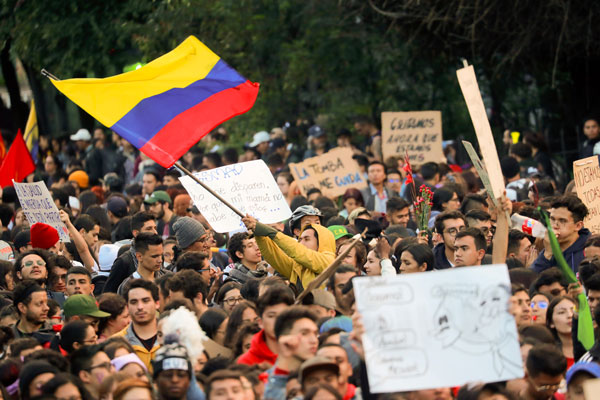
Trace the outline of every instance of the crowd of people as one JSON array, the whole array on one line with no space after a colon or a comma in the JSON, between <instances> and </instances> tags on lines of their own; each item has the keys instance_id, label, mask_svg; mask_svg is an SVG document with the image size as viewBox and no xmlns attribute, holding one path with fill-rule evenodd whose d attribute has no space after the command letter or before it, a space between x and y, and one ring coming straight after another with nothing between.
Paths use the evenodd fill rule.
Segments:
<instances>
[{"instance_id":1,"label":"crowd of people","mask_svg":"<svg viewBox=\"0 0 600 400\"><path fill-rule=\"evenodd\" d=\"M445 160L407 168L402 157L381 160L381 133L369 119L357 118L354 129L337 132L337 147L350 147L369 186L350 190L332 200L315 187L302 195L287 164L323 154L332 148L323 127L307 124L256 133L242 151L227 146L227 132L219 127L180 160L194 173L242 161L264 159L293 211L289 220L267 225L248 214L243 220L246 231L216 233L180 184L178 169L163 169L116 135L108 137L102 129L78 131L67 140L40 138L37 170L28 180L46 182L71 241L63 243L54 227L40 222L29 224L13 187L3 187L0 208L0 393L3 399L245 399L389 399L583 399L583 382L600 376L600 341L587 351L577 338L577 294L585 292L594 320L600 319L600 239L583 226L589 210L575 194L573 181L563 187L542 135L527 132L518 143L509 143L500 164L506 183L505 199L497 204L488 198L476 170L458 159L455 144L445 144ZM512 285L509 309L518 329L525 377L509 381L383 394L371 393L362 345L365 328L354 302L353 281L364 276L433 273L438 270L491 264L499 212L540 221L538 207L547 210L562 253L581 284L568 284L558 267L548 238L536 237L525 226L508 231L506 260ZM415 217L412 185L428 187L434 192L428 228L419 230ZM585 155L595 155L600 136L597 120L587 120ZM351 245L348 255L319 289L303 291ZM354 244L353 236L366 231L367 235ZM307 136L306 147L293 139Z\"/></svg>"}]
</instances>

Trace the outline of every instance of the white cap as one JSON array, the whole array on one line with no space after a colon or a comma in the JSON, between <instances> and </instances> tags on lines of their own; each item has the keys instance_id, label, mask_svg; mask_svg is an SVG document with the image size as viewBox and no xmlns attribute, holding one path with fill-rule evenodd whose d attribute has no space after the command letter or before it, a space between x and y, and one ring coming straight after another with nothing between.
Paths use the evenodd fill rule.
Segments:
<instances>
[{"instance_id":1,"label":"white cap","mask_svg":"<svg viewBox=\"0 0 600 400\"><path fill-rule=\"evenodd\" d=\"M82 128L77 131L76 134L70 136L70 140L75 141L80 141L78 140L87 141L91 141L92 138L90 132L86 129Z\"/></svg>"},{"instance_id":2,"label":"white cap","mask_svg":"<svg viewBox=\"0 0 600 400\"><path fill-rule=\"evenodd\" d=\"M262 143L271 141L270 140L270 136L268 132L264 131L260 131L260 132L255 133L253 137L253 141L249 144L249 147L255 147Z\"/></svg>"},{"instance_id":3,"label":"white cap","mask_svg":"<svg viewBox=\"0 0 600 400\"><path fill-rule=\"evenodd\" d=\"M105 244L100 247L98 256L99 262L99 267L101 271L106 272L110 271L115 260L116 260L120 246L115 244Z\"/></svg>"}]
</instances>

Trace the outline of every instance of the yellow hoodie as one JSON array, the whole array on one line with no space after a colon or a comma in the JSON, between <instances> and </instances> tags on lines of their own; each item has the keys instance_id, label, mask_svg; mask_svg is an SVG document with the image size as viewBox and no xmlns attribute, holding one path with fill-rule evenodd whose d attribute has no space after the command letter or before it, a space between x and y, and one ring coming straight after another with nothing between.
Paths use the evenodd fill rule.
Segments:
<instances>
[{"instance_id":1,"label":"yellow hoodie","mask_svg":"<svg viewBox=\"0 0 600 400\"><path fill-rule=\"evenodd\" d=\"M308 225L303 230L312 227L317 233L319 246L317 251L312 250L299 243L294 239L263 224L257 222L257 228L255 232L257 243L264 258L273 268L296 286L299 278L304 289L314 278L322 272L334 261L336 248L334 235L326 227L319 225Z\"/></svg>"}]
</instances>

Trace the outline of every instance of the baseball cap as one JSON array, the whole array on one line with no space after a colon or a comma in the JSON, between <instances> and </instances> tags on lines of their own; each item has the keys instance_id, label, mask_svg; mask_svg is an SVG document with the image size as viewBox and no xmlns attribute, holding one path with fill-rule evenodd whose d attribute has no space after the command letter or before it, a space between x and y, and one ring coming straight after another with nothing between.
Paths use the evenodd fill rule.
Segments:
<instances>
[{"instance_id":1,"label":"baseball cap","mask_svg":"<svg viewBox=\"0 0 600 400\"><path fill-rule=\"evenodd\" d=\"M249 147L255 147L262 143L267 142L269 142L270 138L270 136L268 132L264 131L260 131L260 132L255 133L253 137L253 141L249 144Z\"/></svg>"},{"instance_id":2,"label":"baseball cap","mask_svg":"<svg viewBox=\"0 0 600 400\"><path fill-rule=\"evenodd\" d=\"M308 293L302 300L302 305L316 305L321 306L327 309L334 310L336 309L336 303L335 298L333 294L323 289L315 289Z\"/></svg>"},{"instance_id":3,"label":"baseball cap","mask_svg":"<svg viewBox=\"0 0 600 400\"><path fill-rule=\"evenodd\" d=\"M318 125L313 125L308 129L308 133L310 137L314 137L316 138L321 137L326 135L325 131Z\"/></svg>"},{"instance_id":4,"label":"baseball cap","mask_svg":"<svg viewBox=\"0 0 600 400\"><path fill-rule=\"evenodd\" d=\"M125 217L127 214L127 205L126 201L122 198L118 196L114 196L109 199L107 203L107 210L119 218Z\"/></svg>"},{"instance_id":5,"label":"baseball cap","mask_svg":"<svg viewBox=\"0 0 600 400\"><path fill-rule=\"evenodd\" d=\"M73 316L78 315L92 316L93 317L102 318L109 317L111 314L104 312L99 309L94 299L89 295L80 294L76 294L68 297L63 306L64 315L67 319Z\"/></svg>"},{"instance_id":6,"label":"baseball cap","mask_svg":"<svg viewBox=\"0 0 600 400\"><path fill-rule=\"evenodd\" d=\"M600 378L600 365L594 362L578 362L573 364L566 374L566 381L568 386L576 374L580 372L585 372L591 375L596 378Z\"/></svg>"},{"instance_id":7,"label":"baseball cap","mask_svg":"<svg viewBox=\"0 0 600 400\"><path fill-rule=\"evenodd\" d=\"M335 363L324 357L317 356L307 360L301 364L299 371L299 380L302 385L302 383L304 378L311 372L318 369L328 369L333 371L339 375L339 366Z\"/></svg>"},{"instance_id":8,"label":"baseball cap","mask_svg":"<svg viewBox=\"0 0 600 400\"><path fill-rule=\"evenodd\" d=\"M17 251L21 248L31 244L31 239L30 230L28 229L20 232L16 235L13 241L14 246Z\"/></svg>"},{"instance_id":9,"label":"baseball cap","mask_svg":"<svg viewBox=\"0 0 600 400\"><path fill-rule=\"evenodd\" d=\"M14 253L13 249L10 245L9 243L0 240L0 260L9 261L14 261Z\"/></svg>"},{"instance_id":10,"label":"baseball cap","mask_svg":"<svg viewBox=\"0 0 600 400\"><path fill-rule=\"evenodd\" d=\"M170 197L167 192L160 190L156 190L158 191L154 191L151 195L147 197L144 201L147 204L153 204L157 202L167 203L172 204L172 201Z\"/></svg>"},{"instance_id":11,"label":"baseball cap","mask_svg":"<svg viewBox=\"0 0 600 400\"><path fill-rule=\"evenodd\" d=\"M83 140L84 141L91 141L92 138L90 132L86 129L83 128L78 130L75 134L70 136L70 140L75 141Z\"/></svg>"},{"instance_id":12,"label":"baseball cap","mask_svg":"<svg viewBox=\"0 0 600 400\"><path fill-rule=\"evenodd\" d=\"M333 234L336 241L341 238L344 237L353 237L353 235L349 233L346 227L342 225L333 225L328 227L328 228Z\"/></svg>"}]
</instances>

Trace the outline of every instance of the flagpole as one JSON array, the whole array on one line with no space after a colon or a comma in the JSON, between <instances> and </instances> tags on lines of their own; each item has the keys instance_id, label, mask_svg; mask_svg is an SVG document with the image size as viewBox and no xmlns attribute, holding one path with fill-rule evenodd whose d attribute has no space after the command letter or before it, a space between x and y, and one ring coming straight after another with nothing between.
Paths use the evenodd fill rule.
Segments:
<instances>
[{"instance_id":1,"label":"flagpole","mask_svg":"<svg viewBox=\"0 0 600 400\"><path fill-rule=\"evenodd\" d=\"M190 172L189 170L184 167L178 162L173 165L179 169L187 175L211 194L224 204L239 216L244 219L245 215L225 199L214 191ZM58 81L61 80L46 70L42 68L41 74L51 79Z\"/></svg>"},{"instance_id":2,"label":"flagpole","mask_svg":"<svg viewBox=\"0 0 600 400\"><path fill-rule=\"evenodd\" d=\"M228 207L234 212L242 218L246 216L245 215L225 199L217 193L215 192L203 182L200 180L187 169L177 162L173 165L179 169L200 185L211 194Z\"/></svg>"}]
</instances>

